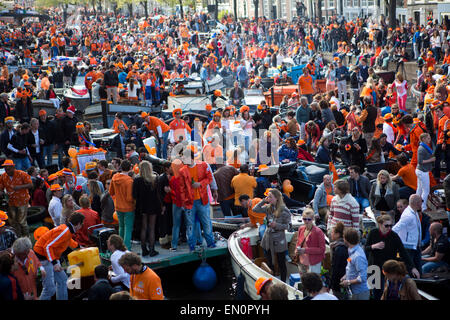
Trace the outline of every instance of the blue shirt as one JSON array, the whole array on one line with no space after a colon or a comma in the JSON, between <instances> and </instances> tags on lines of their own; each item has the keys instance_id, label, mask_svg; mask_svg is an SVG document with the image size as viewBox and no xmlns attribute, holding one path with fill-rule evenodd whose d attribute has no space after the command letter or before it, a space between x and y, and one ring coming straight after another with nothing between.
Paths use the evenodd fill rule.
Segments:
<instances>
[{"instance_id":1,"label":"blue shirt","mask_svg":"<svg viewBox=\"0 0 450 320\"><path fill-rule=\"evenodd\" d=\"M126 82L127 73L123 71L121 73L120 72L118 76L119 82L120 83L125 84Z\"/></svg>"},{"instance_id":2,"label":"blue shirt","mask_svg":"<svg viewBox=\"0 0 450 320\"><path fill-rule=\"evenodd\" d=\"M369 290L367 283L367 274L368 262L365 254L361 246L359 244L354 247L348 250L349 257L346 268L346 280L352 280L357 279L361 282L357 284L352 284L350 287L353 294L357 294L365 292Z\"/></svg>"},{"instance_id":3,"label":"blue shirt","mask_svg":"<svg viewBox=\"0 0 450 320\"><path fill-rule=\"evenodd\" d=\"M346 66L342 66L335 69L336 70L335 74L338 81L342 81L346 80L347 75L349 72Z\"/></svg>"}]
</instances>

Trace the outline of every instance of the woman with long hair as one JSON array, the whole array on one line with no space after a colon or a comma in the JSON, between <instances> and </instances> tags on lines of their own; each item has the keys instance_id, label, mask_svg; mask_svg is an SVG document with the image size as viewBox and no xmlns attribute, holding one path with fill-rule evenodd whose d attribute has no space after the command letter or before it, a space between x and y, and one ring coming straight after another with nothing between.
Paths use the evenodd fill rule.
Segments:
<instances>
[{"instance_id":1,"label":"woman with long hair","mask_svg":"<svg viewBox=\"0 0 450 320\"><path fill-rule=\"evenodd\" d=\"M340 284L340 280L346 273L346 268L348 256L348 249L344 242L343 236L345 228L343 222L338 222L331 230L331 234L330 241L331 239L330 247L332 260L331 261L331 289L333 290L333 294L341 300L344 300L348 298L346 294L342 292Z\"/></svg>"},{"instance_id":2,"label":"woman with long hair","mask_svg":"<svg viewBox=\"0 0 450 320\"><path fill-rule=\"evenodd\" d=\"M389 260L384 263L382 267L382 271L386 279L384 290L381 300L421 300L415 281L408 276L406 268L404 263L394 260Z\"/></svg>"},{"instance_id":3,"label":"woman with long hair","mask_svg":"<svg viewBox=\"0 0 450 320\"><path fill-rule=\"evenodd\" d=\"M384 155L380 144L379 139L373 139L371 142L371 146L366 157L367 163L374 163L385 162Z\"/></svg>"},{"instance_id":4,"label":"woman with long hair","mask_svg":"<svg viewBox=\"0 0 450 320\"><path fill-rule=\"evenodd\" d=\"M102 193L98 183L97 184L97 180L89 180L88 183L88 188L90 196L91 204L91 208L98 213L101 214L101 204L100 199L102 195Z\"/></svg>"},{"instance_id":5,"label":"woman with long hair","mask_svg":"<svg viewBox=\"0 0 450 320\"><path fill-rule=\"evenodd\" d=\"M269 189L266 197L257 204L253 209L253 213L266 213L267 227L262 239L261 243L267 263L270 269L273 270L273 265L274 257L277 258L280 274L281 281L286 282L287 272L285 251L287 250L287 245L285 233L291 220L291 215L289 210L284 203L282 193L276 189Z\"/></svg>"},{"instance_id":6,"label":"woman with long hair","mask_svg":"<svg viewBox=\"0 0 450 320\"><path fill-rule=\"evenodd\" d=\"M61 224L63 224L67 223L71 214L75 211L80 209L80 207L76 205L74 201L72 196L69 194L67 194L63 196L61 201L63 209L61 215Z\"/></svg>"},{"instance_id":7,"label":"woman with long hair","mask_svg":"<svg viewBox=\"0 0 450 320\"><path fill-rule=\"evenodd\" d=\"M161 213L162 206L158 190L158 176L153 173L153 168L151 163L145 160L139 164L139 176L134 180L132 190L133 197L136 201L136 215L141 217L141 230L140 234L141 242L142 256L150 255L152 257L159 253L154 249L155 243L155 237L156 221L157 215ZM149 245L147 248L147 241Z\"/></svg>"},{"instance_id":8,"label":"woman with long hair","mask_svg":"<svg viewBox=\"0 0 450 320\"><path fill-rule=\"evenodd\" d=\"M396 204L399 199L399 188L397 184L393 182L387 170L382 170L378 173L376 182L372 185L369 197L370 204L376 218L383 213L382 212L388 213L393 219L395 215Z\"/></svg>"},{"instance_id":9,"label":"woman with long hair","mask_svg":"<svg viewBox=\"0 0 450 320\"><path fill-rule=\"evenodd\" d=\"M279 159L280 162L296 162L298 155L298 147L296 142L294 138L290 137L286 139L284 144L280 147L278 151Z\"/></svg>"},{"instance_id":10,"label":"woman with long hair","mask_svg":"<svg viewBox=\"0 0 450 320\"><path fill-rule=\"evenodd\" d=\"M112 270L114 274L110 279L113 284L117 284L117 286L113 288L114 292L118 292L122 290L129 291L130 281L130 275L124 271L123 267L119 264L119 260L127 251L125 245L122 238L118 234L113 234L108 238L107 243L108 250L112 253L110 260L111 260L111 264Z\"/></svg>"}]
</instances>

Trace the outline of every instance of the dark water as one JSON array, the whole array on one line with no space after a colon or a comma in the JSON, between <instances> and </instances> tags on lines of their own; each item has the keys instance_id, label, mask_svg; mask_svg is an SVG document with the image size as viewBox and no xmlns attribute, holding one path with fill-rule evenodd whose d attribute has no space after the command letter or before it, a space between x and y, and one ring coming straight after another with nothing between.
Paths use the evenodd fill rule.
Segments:
<instances>
[{"instance_id":1,"label":"dark water","mask_svg":"<svg viewBox=\"0 0 450 320\"><path fill-rule=\"evenodd\" d=\"M166 268L155 271L160 276L165 297L170 300L183 300L187 299L198 300L234 300L236 278L233 272L229 254L226 255L207 259L206 262L215 270L217 277L217 284L211 291L207 292L199 291L194 285L192 281L192 277L195 271L200 265L202 261L198 261Z\"/></svg>"}]
</instances>

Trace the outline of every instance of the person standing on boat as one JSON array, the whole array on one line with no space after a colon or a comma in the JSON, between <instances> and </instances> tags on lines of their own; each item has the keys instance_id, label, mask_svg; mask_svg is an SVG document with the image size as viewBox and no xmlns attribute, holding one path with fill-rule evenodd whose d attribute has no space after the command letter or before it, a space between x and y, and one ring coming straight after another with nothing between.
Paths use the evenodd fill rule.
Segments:
<instances>
[{"instance_id":1,"label":"person standing on boat","mask_svg":"<svg viewBox=\"0 0 450 320\"><path fill-rule=\"evenodd\" d=\"M347 244L349 257L347 260L346 273L341 279L341 286L350 290L350 300L369 300L370 296L370 291L367 282L367 274L368 262L363 249L359 243L360 239L358 231L352 228L347 228L344 232L344 243Z\"/></svg>"},{"instance_id":2,"label":"person standing on boat","mask_svg":"<svg viewBox=\"0 0 450 320\"><path fill-rule=\"evenodd\" d=\"M288 248L285 233L291 220L291 215L289 209L285 206L281 192L276 189L270 189L266 198L261 201L253 208L253 212L258 213L266 213L267 228L261 241L261 245L264 251L264 255L267 261L269 268L273 270L274 266L274 257L276 256L280 273L280 280L286 283L287 272L286 261L286 257L285 253Z\"/></svg>"},{"instance_id":3,"label":"person standing on boat","mask_svg":"<svg viewBox=\"0 0 450 320\"><path fill-rule=\"evenodd\" d=\"M190 141L190 135L191 129L189 126L185 121L181 119L182 111L180 108L177 108L173 110L173 115L174 119L169 125L170 131L169 129L169 134L168 138L171 144L174 145L180 142L181 141Z\"/></svg>"},{"instance_id":4,"label":"person standing on boat","mask_svg":"<svg viewBox=\"0 0 450 320\"><path fill-rule=\"evenodd\" d=\"M298 229L298 237L296 245L296 253L299 257L299 262L298 266L300 275L309 272L320 274L321 270L321 263L325 256L325 239L324 234L321 229L314 225L314 211L311 209L306 209L302 215L302 219L305 224Z\"/></svg>"}]
</instances>

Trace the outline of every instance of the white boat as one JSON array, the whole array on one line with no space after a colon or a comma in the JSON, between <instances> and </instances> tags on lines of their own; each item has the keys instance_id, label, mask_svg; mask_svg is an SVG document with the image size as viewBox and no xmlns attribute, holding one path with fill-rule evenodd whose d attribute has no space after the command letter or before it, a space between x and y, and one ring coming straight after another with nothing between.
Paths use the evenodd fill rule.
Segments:
<instances>
[{"instance_id":1,"label":"white boat","mask_svg":"<svg viewBox=\"0 0 450 320\"><path fill-rule=\"evenodd\" d=\"M75 81L75 84L71 87L64 90L63 97L70 99L70 103L75 106L76 110L83 111L88 107L90 103L90 99L89 92L84 83L84 76L78 76Z\"/></svg>"},{"instance_id":2,"label":"white boat","mask_svg":"<svg viewBox=\"0 0 450 320\"><path fill-rule=\"evenodd\" d=\"M184 88L188 94L196 94L205 92L207 93L212 92L215 90L220 90L226 87L223 82L223 78L219 75L217 75L210 80L203 82L197 74L193 74L185 80L188 82L184 84Z\"/></svg>"},{"instance_id":3,"label":"white boat","mask_svg":"<svg viewBox=\"0 0 450 320\"><path fill-rule=\"evenodd\" d=\"M228 239L228 248L231 258L231 262L233 271L236 276L242 274L245 280L244 287L244 291L254 300L259 300L260 296L256 292L255 283L258 278L262 277L269 278L273 278L273 283L280 283L285 284L288 292L288 296L289 300L302 299L304 294L296 288L289 285L283 282L276 277L263 270L253 261L246 256L241 250L240 243L241 238L250 237L250 246L258 246L259 236L257 228L244 228L233 233ZM291 273L298 273L297 267L293 264L287 262L288 274L287 276L288 280ZM286 240L290 242L295 232L286 232Z\"/></svg>"}]
</instances>

